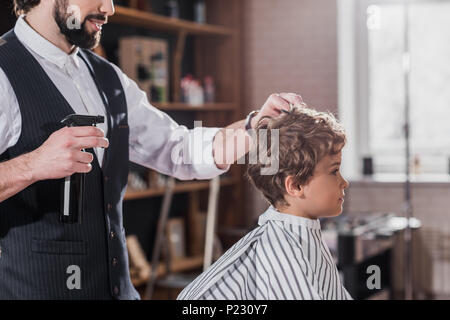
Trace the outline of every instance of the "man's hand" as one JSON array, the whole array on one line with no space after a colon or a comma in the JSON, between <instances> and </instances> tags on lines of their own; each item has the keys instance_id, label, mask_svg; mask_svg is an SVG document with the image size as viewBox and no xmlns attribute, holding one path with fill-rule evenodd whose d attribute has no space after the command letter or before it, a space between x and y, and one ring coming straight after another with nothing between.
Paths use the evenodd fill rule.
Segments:
<instances>
[{"instance_id":1,"label":"man's hand","mask_svg":"<svg viewBox=\"0 0 450 320\"><path fill-rule=\"evenodd\" d=\"M292 93L281 93L279 94L274 94L270 95L266 102L264 104L259 113L252 119L251 123L251 127L255 128L260 119L266 116L275 117L279 116L283 109L289 112L290 108L290 104L294 105L294 107L300 106L303 102L302 98L300 95Z\"/></svg>"},{"instance_id":2,"label":"man's hand","mask_svg":"<svg viewBox=\"0 0 450 320\"><path fill-rule=\"evenodd\" d=\"M224 128L217 133L213 140L213 154L216 166L220 169L223 170L246 154L253 146L253 142L249 135L245 129L245 120L241 120ZM282 110L290 111L290 105L299 106L303 104L303 101L300 95L289 93L271 94L258 114L253 117L251 121L251 127L255 128L260 119L265 116L275 117L279 116Z\"/></svg>"},{"instance_id":3,"label":"man's hand","mask_svg":"<svg viewBox=\"0 0 450 320\"><path fill-rule=\"evenodd\" d=\"M92 167L91 163L94 158L93 154L80 150L89 148L100 147L106 148L110 145L108 139L104 137L104 132L99 128L92 126L87 126L83 127L65 127L55 132L46 140L42 146L30 153L29 162L33 181L52 179L57 179L69 176L75 173L86 173L91 171Z\"/></svg>"}]
</instances>

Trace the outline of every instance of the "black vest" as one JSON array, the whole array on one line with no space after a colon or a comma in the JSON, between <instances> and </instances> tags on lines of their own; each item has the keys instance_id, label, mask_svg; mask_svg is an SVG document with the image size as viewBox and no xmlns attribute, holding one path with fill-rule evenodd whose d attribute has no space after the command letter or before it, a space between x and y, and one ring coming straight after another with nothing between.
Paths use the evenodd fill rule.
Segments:
<instances>
[{"instance_id":1,"label":"black vest","mask_svg":"<svg viewBox=\"0 0 450 320\"><path fill-rule=\"evenodd\" d=\"M122 224L122 203L127 181L129 156L128 152L129 130L127 119L127 107L123 88L115 71L107 61L87 50L80 49L78 55L87 65L97 84L97 88L103 97L107 113L109 148L105 149L102 169L96 157L92 163L92 171L86 175L86 186L84 214L81 224L64 224L59 221L61 183L64 179L39 181L12 197L0 203L0 299L138 299L139 296L130 281L125 236ZM55 131L63 127L59 122L74 111L30 52L24 47L11 30L0 38L0 66L8 78L18 100L22 119L21 134L17 143L0 156L0 161L5 161L37 149ZM75 275L81 275L81 289L73 288Z\"/></svg>"}]
</instances>

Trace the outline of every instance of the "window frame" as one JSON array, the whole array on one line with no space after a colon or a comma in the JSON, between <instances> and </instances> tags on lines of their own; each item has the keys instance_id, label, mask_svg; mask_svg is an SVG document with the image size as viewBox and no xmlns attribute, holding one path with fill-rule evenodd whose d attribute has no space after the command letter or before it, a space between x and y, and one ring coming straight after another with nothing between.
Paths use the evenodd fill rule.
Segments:
<instances>
[{"instance_id":1,"label":"window frame","mask_svg":"<svg viewBox=\"0 0 450 320\"><path fill-rule=\"evenodd\" d=\"M403 4L405 0L337 0L338 46L338 114L346 129L348 144L344 149L342 171L350 180L356 180L362 178L362 161L363 157L371 154L369 141L370 137L369 116L369 70L367 15L366 9L369 5L386 4ZM449 3L450 0L408 0L409 3ZM393 171L385 174L399 174Z\"/></svg>"}]
</instances>

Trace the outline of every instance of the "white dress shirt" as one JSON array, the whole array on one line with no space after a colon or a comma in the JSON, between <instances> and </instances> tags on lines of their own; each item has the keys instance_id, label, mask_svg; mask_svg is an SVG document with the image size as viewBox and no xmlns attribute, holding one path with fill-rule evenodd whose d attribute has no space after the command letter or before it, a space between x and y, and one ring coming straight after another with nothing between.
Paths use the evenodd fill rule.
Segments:
<instances>
[{"instance_id":1,"label":"white dress shirt","mask_svg":"<svg viewBox=\"0 0 450 320\"><path fill-rule=\"evenodd\" d=\"M182 180L197 179L209 179L225 172L229 169L221 170L217 168L213 159L212 144L213 138L220 128L211 128L197 127L191 130L184 126L180 126L166 114L150 104L144 91L140 90L136 83L125 75L117 66L111 63L119 78L125 92L128 111L128 122L130 130L129 144L130 160L134 162ZM77 114L98 115L105 115L105 108L99 93L84 61L77 56L78 47L69 55L44 38L28 24L22 14L17 21L14 30L20 42L29 50L70 105ZM9 81L2 69L0 69L0 154L16 144L21 132L21 115L17 98ZM101 165L104 150L96 147L95 152ZM96 125L104 130L107 136L107 123Z\"/></svg>"}]
</instances>

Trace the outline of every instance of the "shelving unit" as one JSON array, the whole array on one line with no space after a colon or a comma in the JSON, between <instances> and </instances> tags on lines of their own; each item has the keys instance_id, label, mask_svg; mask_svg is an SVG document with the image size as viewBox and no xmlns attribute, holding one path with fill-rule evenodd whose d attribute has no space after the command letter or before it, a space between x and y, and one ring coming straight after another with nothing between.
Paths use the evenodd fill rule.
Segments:
<instances>
[{"instance_id":1,"label":"shelving unit","mask_svg":"<svg viewBox=\"0 0 450 320\"><path fill-rule=\"evenodd\" d=\"M169 103L152 103L155 107L171 114L188 114L196 120L201 120L204 126L224 127L245 117L241 107L241 71L240 48L241 0L208 0L206 3L208 24L201 24L185 20L172 18L119 6L115 6L116 13L108 19L110 24L130 26L170 35L175 41L171 51L169 80L172 96ZM215 80L216 92L216 102L199 105L191 105L181 102L180 80L182 76L181 66L183 57L185 53L186 41L193 41L194 56L193 58L194 74L198 79L210 75ZM229 177L221 178L221 187L219 205L219 225L233 227L239 224L243 216L243 166L234 165L230 167ZM189 196L186 206L188 227L192 222L192 214L199 211L202 203L205 199L205 192L209 187L209 181L178 182L174 189L175 194L185 193ZM194 255L171 263L172 272L180 272L200 268L203 263L203 256ZM164 188L152 188L139 191L127 190L124 198L125 202L164 196ZM165 265L160 264L157 273L159 277L166 274ZM132 283L136 286L144 285L147 279Z\"/></svg>"},{"instance_id":2,"label":"shelving unit","mask_svg":"<svg viewBox=\"0 0 450 320\"><path fill-rule=\"evenodd\" d=\"M202 267L203 263L203 255L200 255L178 260L174 260L171 265L171 272L181 272L189 270L196 269ZM132 279L132 282L135 287L138 287L144 285L148 282L149 277L145 277L138 279ZM157 269L157 277L162 277L168 274L164 263L160 263Z\"/></svg>"},{"instance_id":3,"label":"shelving unit","mask_svg":"<svg viewBox=\"0 0 450 320\"><path fill-rule=\"evenodd\" d=\"M166 111L194 111L192 112L199 111L234 111L237 107L232 103L210 103L199 105L193 105L182 103L165 103L163 104L155 103L154 106L161 110Z\"/></svg>"},{"instance_id":4,"label":"shelving unit","mask_svg":"<svg viewBox=\"0 0 450 320\"><path fill-rule=\"evenodd\" d=\"M153 188L145 190L141 190L137 191L127 190L125 195L124 200L135 200L140 199L160 196L164 195L165 190L164 186L159 188ZM176 185L174 189L174 193L194 192L195 191L205 190L209 188L209 181L202 181L198 182L181 182ZM221 180L221 187L234 185L234 181L230 178L226 178Z\"/></svg>"},{"instance_id":5,"label":"shelving unit","mask_svg":"<svg viewBox=\"0 0 450 320\"><path fill-rule=\"evenodd\" d=\"M198 35L221 36L233 36L235 32L234 29L210 24L200 24L195 22L179 19L167 17L147 12L143 12L133 9L120 6L115 6L115 14L110 18L110 22L114 23L140 27L172 33L184 32L187 34Z\"/></svg>"},{"instance_id":6,"label":"shelving unit","mask_svg":"<svg viewBox=\"0 0 450 320\"><path fill-rule=\"evenodd\" d=\"M137 10L119 6L116 6L116 13L110 18L110 22L113 23L143 28L160 31L172 34L176 34L177 38L175 49L172 56L172 90L175 102L180 101L180 90L179 85L181 77L181 62L185 47L186 38L188 35L225 38L236 38L237 34L237 29L231 27L209 24L201 24L185 20L167 17L147 12L142 12ZM214 1L208 2L208 6ZM213 12L208 10L208 14Z\"/></svg>"}]
</instances>

